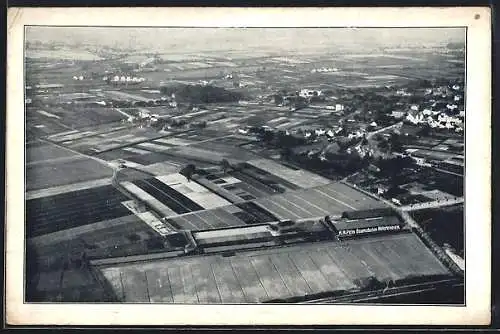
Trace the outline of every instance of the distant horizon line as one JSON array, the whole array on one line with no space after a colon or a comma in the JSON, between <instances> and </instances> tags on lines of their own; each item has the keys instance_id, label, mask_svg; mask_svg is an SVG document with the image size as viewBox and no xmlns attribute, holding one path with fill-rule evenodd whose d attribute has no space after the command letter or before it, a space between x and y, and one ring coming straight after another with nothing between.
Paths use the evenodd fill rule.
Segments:
<instances>
[{"instance_id":1,"label":"distant horizon line","mask_svg":"<svg viewBox=\"0 0 500 334\"><path fill-rule=\"evenodd\" d=\"M178 27L82 26L25 26L25 41L62 42L66 41L107 45L131 43L162 47L171 44L184 43L190 48L195 45L226 44L231 44L235 47L245 45L278 47L284 44L289 44L295 48L316 46L365 44L371 46L378 45L383 46L402 45L456 43L465 43L466 37L466 27L324 27Z\"/></svg>"}]
</instances>

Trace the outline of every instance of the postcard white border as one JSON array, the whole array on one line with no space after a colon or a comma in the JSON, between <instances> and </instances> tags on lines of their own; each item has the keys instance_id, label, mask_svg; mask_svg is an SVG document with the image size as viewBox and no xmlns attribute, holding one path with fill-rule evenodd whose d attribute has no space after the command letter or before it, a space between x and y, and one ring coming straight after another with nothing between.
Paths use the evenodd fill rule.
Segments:
<instances>
[{"instance_id":1,"label":"postcard white border","mask_svg":"<svg viewBox=\"0 0 500 334\"><path fill-rule=\"evenodd\" d=\"M491 239L490 193L491 37L491 15L488 7L438 8L375 8L110 8L9 8L8 15L7 80L6 218L6 312L8 324L39 325L329 325L337 324L356 325L372 324L377 325L481 325L490 323ZM24 153L23 42L24 25L178 26L229 27L419 27L468 26L466 125L466 261L466 307L426 306L265 305L225 305L203 306L196 305L66 304L23 304L24 168Z\"/></svg>"}]
</instances>

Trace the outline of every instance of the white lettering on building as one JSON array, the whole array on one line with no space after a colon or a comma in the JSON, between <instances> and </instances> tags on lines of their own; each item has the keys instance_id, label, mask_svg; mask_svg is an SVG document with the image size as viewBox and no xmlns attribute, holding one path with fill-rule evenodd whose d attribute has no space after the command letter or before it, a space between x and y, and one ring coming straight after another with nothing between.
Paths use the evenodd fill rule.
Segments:
<instances>
[{"instance_id":1,"label":"white lettering on building","mask_svg":"<svg viewBox=\"0 0 500 334\"><path fill-rule=\"evenodd\" d=\"M387 226L369 227L365 228L347 229L340 230L338 234L341 236L352 235L357 235L371 233L382 231L393 231L400 230L402 226L398 225L385 225Z\"/></svg>"}]
</instances>

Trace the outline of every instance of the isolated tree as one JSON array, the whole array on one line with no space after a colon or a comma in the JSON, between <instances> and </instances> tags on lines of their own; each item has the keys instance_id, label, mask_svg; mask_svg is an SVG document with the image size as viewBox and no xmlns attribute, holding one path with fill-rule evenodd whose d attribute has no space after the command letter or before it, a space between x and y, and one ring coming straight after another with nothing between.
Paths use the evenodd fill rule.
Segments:
<instances>
[{"instance_id":1,"label":"isolated tree","mask_svg":"<svg viewBox=\"0 0 500 334\"><path fill-rule=\"evenodd\" d=\"M231 165L227 159L222 159L221 164L222 169L225 175L226 172L227 174L227 172L231 167Z\"/></svg>"},{"instance_id":2,"label":"isolated tree","mask_svg":"<svg viewBox=\"0 0 500 334\"><path fill-rule=\"evenodd\" d=\"M400 152L403 149L401 141L399 135L393 133L392 135L391 133L390 142L392 151Z\"/></svg>"},{"instance_id":3,"label":"isolated tree","mask_svg":"<svg viewBox=\"0 0 500 334\"><path fill-rule=\"evenodd\" d=\"M421 131L420 129L419 135L422 136L429 136L431 132L431 128L428 124L424 124L424 126L423 126Z\"/></svg>"},{"instance_id":4,"label":"isolated tree","mask_svg":"<svg viewBox=\"0 0 500 334\"><path fill-rule=\"evenodd\" d=\"M186 177L189 182L196 171L196 166L193 164L188 164L182 169L181 169L180 173Z\"/></svg>"},{"instance_id":5,"label":"isolated tree","mask_svg":"<svg viewBox=\"0 0 500 334\"><path fill-rule=\"evenodd\" d=\"M384 139L383 139L379 141L378 144L379 149L384 150L382 151L387 151L387 150L389 147L389 142Z\"/></svg>"},{"instance_id":6,"label":"isolated tree","mask_svg":"<svg viewBox=\"0 0 500 334\"><path fill-rule=\"evenodd\" d=\"M89 262L87 254L85 250L81 253L80 257L80 261L81 265L80 269L89 267Z\"/></svg>"},{"instance_id":7,"label":"isolated tree","mask_svg":"<svg viewBox=\"0 0 500 334\"><path fill-rule=\"evenodd\" d=\"M207 124L207 122L205 121L201 121L203 122L198 122L191 124L195 127L200 128L206 128Z\"/></svg>"},{"instance_id":8,"label":"isolated tree","mask_svg":"<svg viewBox=\"0 0 500 334\"><path fill-rule=\"evenodd\" d=\"M292 153L293 153L291 148L289 147L283 147L281 151L281 157L286 160L290 159L292 157Z\"/></svg>"},{"instance_id":9,"label":"isolated tree","mask_svg":"<svg viewBox=\"0 0 500 334\"><path fill-rule=\"evenodd\" d=\"M378 280L375 276L368 276L370 277L365 277L360 280L361 290L364 291L371 291L385 288L386 285Z\"/></svg>"},{"instance_id":10,"label":"isolated tree","mask_svg":"<svg viewBox=\"0 0 500 334\"><path fill-rule=\"evenodd\" d=\"M131 242L137 242L141 239L139 235L135 233L131 234L127 237Z\"/></svg>"},{"instance_id":11,"label":"isolated tree","mask_svg":"<svg viewBox=\"0 0 500 334\"><path fill-rule=\"evenodd\" d=\"M283 102L283 97L281 95L277 94L276 94L272 97L274 97L274 103L278 105L278 104L282 104Z\"/></svg>"},{"instance_id":12,"label":"isolated tree","mask_svg":"<svg viewBox=\"0 0 500 334\"><path fill-rule=\"evenodd\" d=\"M263 142L269 143L274 140L275 134L271 131L263 130L258 132Z\"/></svg>"}]
</instances>

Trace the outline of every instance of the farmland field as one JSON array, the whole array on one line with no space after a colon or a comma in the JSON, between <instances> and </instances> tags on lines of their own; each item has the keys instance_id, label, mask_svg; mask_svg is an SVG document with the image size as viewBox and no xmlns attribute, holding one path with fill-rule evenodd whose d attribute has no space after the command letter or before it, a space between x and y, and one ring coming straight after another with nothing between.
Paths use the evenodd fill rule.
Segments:
<instances>
[{"instance_id":1,"label":"farmland field","mask_svg":"<svg viewBox=\"0 0 500 334\"><path fill-rule=\"evenodd\" d=\"M30 107L31 108L27 108L26 116L27 124L26 128L27 136L27 141L33 140L49 135L64 131L68 131L70 129L67 125L62 124L60 120L53 118L46 117L38 113Z\"/></svg>"},{"instance_id":2,"label":"farmland field","mask_svg":"<svg viewBox=\"0 0 500 334\"><path fill-rule=\"evenodd\" d=\"M37 236L75 227L94 223L105 220L119 217L129 215L130 211L120 202L128 199L123 195L111 186L103 186L95 188L88 189L46 197L30 200L26 202L27 222L27 233L28 237Z\"/></svg>"},{"instance_id":3,"label":"farmland field","mask_svg":"<svg viewBox=\"0 0 500 334\"><path fill-rule=\"evenodd\" d=\"M341 183L332 183L325 186L296 191L288 191L283 194L255 200L254 203L270 212L281 219L296 219L340 214L345 211L385 207L385 204L376 200Z\"/></svg>"},{"instance_id":4,"label":"farmland field","mask_svg":"<svg viewBox=\"0 0 500 334\"><path fill-rule=\"evenodd\" d=\"M58 147L51 144L41 142L37 142L36 144L27 145L26 154L27 163L35 161L43 161L47 160L60 158L74 156L75 153Z\"/></svg>"},{"instance_id":5,"label":"farmland field","mask_svg":"<svg viewBox=\"0 0 500 334\"><path fill-rule=\"evenodd\" d=\"M412 215L432 237L441 246L447 243L456 250L459 256L464 256L464 208L462 204L457 206L452 206L442 209L426 209L413 212Z\"/></svg>"},{"instance_id":6,"label":"farmland field","mask_svg":"<svg viewBox=\"0 0 500 334\"><path fill-rule=\"evenodd\" d=\"M77 238L84 241L88 245L95 245L101 247L108 247L117 244L123 244L130 243L129 236L134 233L139 235L145 239L151 234L155 234L153 230L146 224L140 220L137 216L131 214L124 216L102 221L95 223L83 225L46 234L41 235L30 239L30 242L40 247L46 247L66 242L70 242Z\"/></svg>"},{"instance_id":7,"label":"farmland field","mask_svg":"<svg viewBox=\"0 0 500 334\"><path fill-rule=\"evenodd\" d=\"M225 139L220 139L220 142L216 141L209 141L199 144L192 145L196 147L200 148L204 150L210 150L215 153L218 153L232 159L244 161L254 159L258 157L254 154L242 148L232 145L228 143L221 143Z\"/></svg>"},{"instance_id":8,"label":"farmland field","mask_svg":"<svg viewBox=\"0 0 500 334\"><path fill-rule=\"evenodd\" d=\"M112 99L116 99L124 101L142 101L146 102L151 100L140 95L130 93L130 92L108 90L103 93L108 97Z\"/></svg>"},{"instance_id":9,"label":"farmland field","mask_svg":"<svg viewBox=\"0 0 500 334\"><path fill-rule=\"evenodd\" d=\"M113 110L113 108L99 108L95 107L73 108L73 109L65 111L63 117L61 121L63 124L77 128L79 128L109 123L117 122L126 118L121 114Z\"/></svg>"},{"instance_id":10,"label":"farmland field","mask_svg":"<svg viewBox=\"0 0 500 334\"><path fill-rule=\"evenodd\" d=\"M112 170L108 167L92 159L78 159L80 160L66 162L62 163L43 165L27 166L26 171L26 191L57 186L73 183L98 179L112 176Z\"/></svg>"},{"instance_id":11,"label":"farmland field","mask_svg":"<svg viewBox=\"0 0 500 334\"><path fill-rule=\"evenodd\" d=\"M75 138L78 135L82 137L69 140L68 139L66 145L67 145L82 152L88 152L92 154L101 151L109 151L128 145L132 146L134 142L146 141L150 139L167 136L169 133L159 133L156 131L148 128L127 127L123 125L113 130L98 132L93 131L87 134L83 133L75 134ZM56 139L60 141L61 137Z\"/></svg>"},{"instance_id":12,"label":"farmland field","mask_svg":"<svg viewBox=\"0 0 500 334\"><path fill-rule=\"evenodd\" d=\"M147 72L142 74L147 80L155 82L163 81L167 81L172 79L181 80L203 80L220 77L220 73L225 71L228 68L224 66L213 66L215 67L205 68L179 70L168 72ZM248 66L238 66L238 71L245 73L250 73L254 72L259 69L259 66L253 65Z\"/></svg>"},{"instance_id":13,"label":"farmland field","mask_svg":"<svg viewBox=\"0 0 500 334\"><path fill-rule=\"evenodd\" d=\"M148 154L137 154L133 156L128 156L127 160L143 165L148 165L155 164L161 162L171 162L177 165L186 165L194 162L198 168L201 168L213 166L215 164L199 161L195 159L192 160L188 158L173 153L161 152L152 152ZM119 153L116 153L116 156L119 156ZM218 159L217 163L221 161ZM107 154L111 152L107 152Z\"/></svg>"},{"instance_id":14,"label":"farmland field","mask_svg":"<svg viewBox=\"0 0 500 334\"><path fill-rule=\"evenodd\" d=\"M413 276L450 275L449 271L440 263L416 236L409 232L390 236L383 236L340 243L327 242L288 247L241 252L230 258L224 258L219 255L186 257L182 259L161 260L143 264L135 264L101 268L103 273L115 288L117 295L125 295L125 302L168 300L175 303L200 303L204 302L219 303L234 303L263 301L331 291L356 290L362 288L362 280L372 276L382 282L386 280L398 280ZM152 283L160 279L164 282L172 282L161 287ZM118 278L121 274L128 281L123 285ZM195 291L202 291L202 300ZM144 291L150 290L149 298Z\"/></svg>"},{"instance_id":15,"label":"farmland field","mask_svg":"<svg viewBox=\"0 0 500 334\"><path fill-rule=\"evenodd\" d=\"M219 209L207 210L200 212L196 212L169 218L168 221L171 225L181 229L187 229L195 231L222 228L232 226L244 226L245 222L240 219L235 215L230 213L226 208L217 208ZM230 211L239 211L234 209Z\"/></svg>"},{"instance_id":16,"label":"farmland field","mask_svg":"<svg viewBox=\"0 0 500 334\"><path fill-rule=\"evenodd\" d=\"M121 120L125 119L124 115L120 114L112 108L104 108L93 106L79 106L73 105L70 107L65 106L63 107L59 106L55 107L46 108L46 112L47 112L58 117L57 118L51 117L38 113L39 109L28 109L28 116L31 117L36 118L42 125L54 123L65 130L72 129L80 129L86 127L97 126L103 124L107 124L121 121ZM33 115L35 111L39 115Z\"/></svg>"},{"instance_id":17,"label":"farmland field","mask_svg":"<svg viewBox=\"0 0 500 334\"><path fill-rule=\"evenodd\" d=\"M187 213L187 212L203 210L204 208L176 190L155 178L150 178L148 179L137 180L132 182L138 187L149 194L174 211L180 214Z\"/></svg>"},{"instance_id":18,"label":"farmland field","mask_svg":"<svg viewBox=\"0 0 500 334\"><path fill-rule=\"evenodd\" d=\"M26 57L36 59L55 59L59 60L63 59L72 60L77 60L94 61L103 59L96 55L89 52L84 51L80 51L68 49L52 50L34 50L32 49L27 51Z\"/></svg>"},{"instance_id":19,"label":"farmland field","mask_svg":"<svg viewBox=\"0 0 500 334\"><path fill-rule=\"evenodd\" d=\"M210 57L205 55L187 54L166 53L164 54L159 54L160 58L164 61L177 62L193 62L206 60L211 58Z\"/></svg>"},{"instance_id":20,"label":"farmland field","mask_svg":"<svg viewBox=\"0 0 500 334\"><path fill-rule=\"evenodd\" d=\"M127 160L129 160L133 157L139 156L142 154L121 149L114 149L116 150L105 151L107 152L97 154L97 156L101 159L108 161L120 159Z\"/></svg>"},{"instance_id":21,"label":"farmland field","mask_svg":"<svg viewBox=\"0 0 500 334\"><path fill-rule=\"evenodd\" d=\"M323 185L330 183L328 179L301 169L297 170L292 169L283 165L267 159L259 159L246 162L251 166L274 176L277 181L285 185L295 189L302 188L310 188Z\"/></svg>"},{"instance_id":22,"label":"farmland field","mask_svg":"<svg viewBox=\"0 0 500 334\"><path fill-rule=\"evenodd\" d=\"M422 287L419 283L451 278L460 280L404 222L398 219L399 231L335 238L335 227L324 225L327 214L334 220L347 211L389 208L387 202L338 180L357 177L359 186L370 191L386 190L384 199L398 199L438 245L448 244L463 256L463 224L455 224L463 215L462 209L419 210L410 203L440 200L463 194L463 178L446 164L405 168L399 173L384 173L386 167L401 160L377 158L396 156L398 137L402 149L415 148L411 155L441 160L454 156L457 164L464 163L460 156L466 90L464 78L465 52L463 31L424 30L366 29L321 29L147 29L135 27L133 34L121 29L53 28L29 27L25 44L25 192L27 244L38 268L28 276L41 279L34 287L43 301L88 299L99 288L91 275L74 269L84 263L103 273L115 295L121 302L226 303L323 301L323 296L337 296L353 302L353 294L376 301L412 282L411 292ZM451 131L433 128L426 140L422 124L405 131L391 127L394 118L410 113L428 114L426 108ZM390 220L377 216L353 224L361 229L364 224L380 225L371 219ZM303 228L303 221L314 222L311 229ZM400 188L409 195L391 195ZM193 231L194 244L184 242L192 237L186 232ZM452 118L442 122L444 112ZM457 142L442 142L451 136Z\"/></svg>"}]
</instances>

